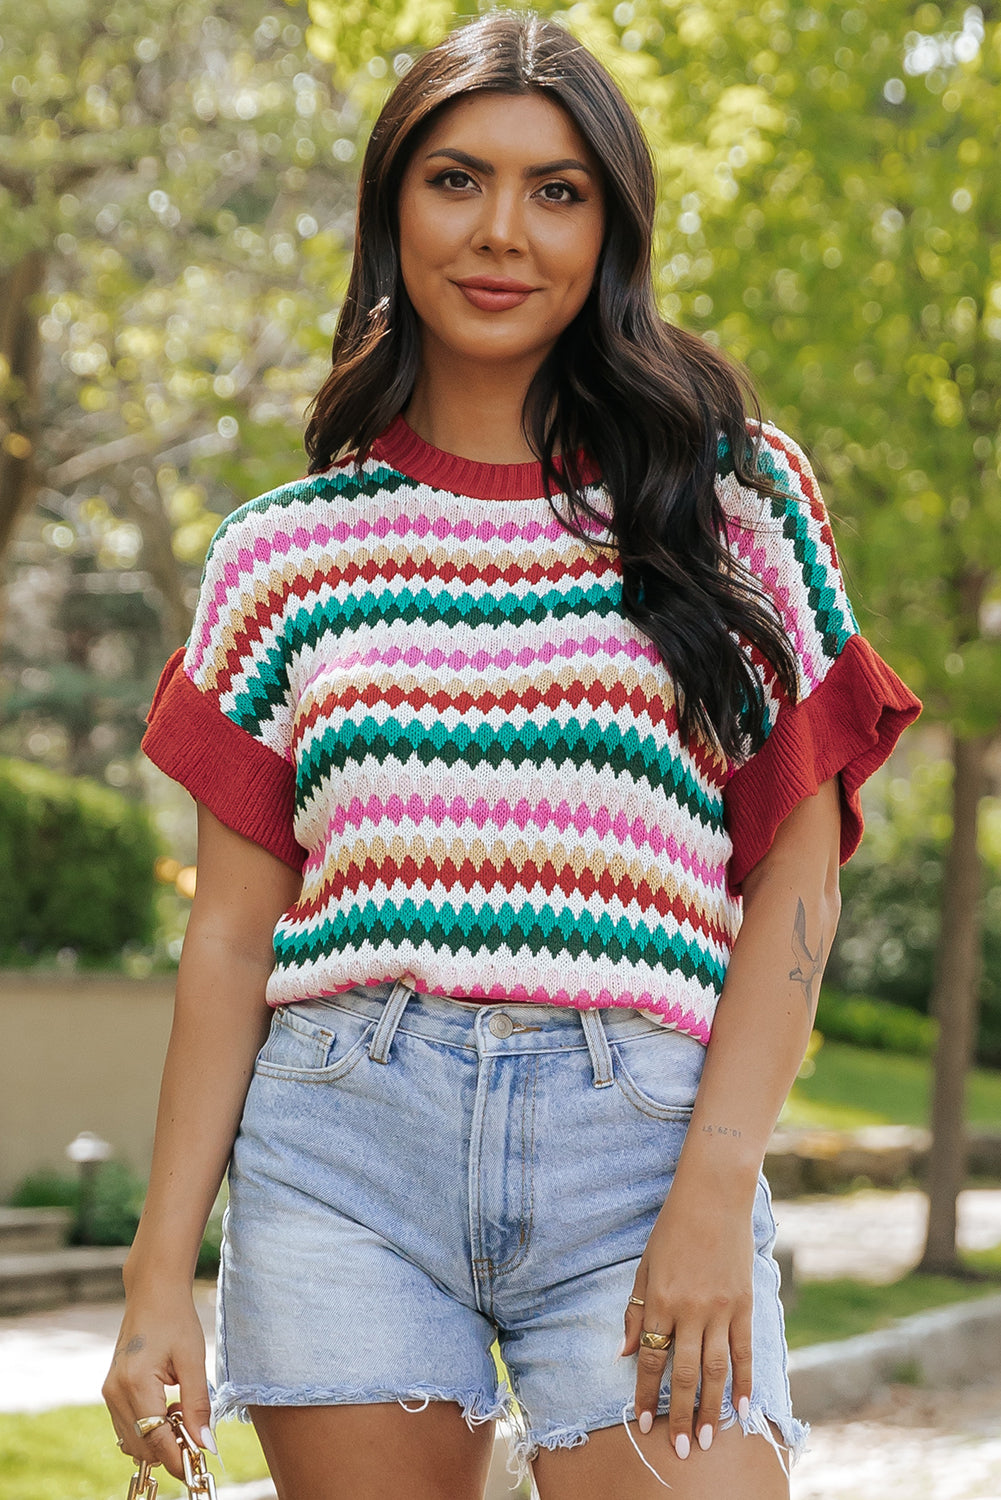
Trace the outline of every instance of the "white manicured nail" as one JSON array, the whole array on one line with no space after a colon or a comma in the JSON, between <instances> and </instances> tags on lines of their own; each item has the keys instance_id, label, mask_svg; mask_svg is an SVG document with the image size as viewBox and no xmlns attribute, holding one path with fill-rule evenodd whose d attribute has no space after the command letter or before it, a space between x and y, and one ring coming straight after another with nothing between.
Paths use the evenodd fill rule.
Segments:
<instances>
[{"instance_id":1,"label":"white manicured nail","mask_svg":"<svg viewBox=\"0 0 1001 1500\"><path fill-rule=\"evenodd\" d=\"M711 1446L713 1439L713 1427L709 1424L705 1424L699 1429L698 1438L699 1445L702 1451L707 1451Z\"/></svg>"},{"instance_id":2,"label":"white manicured nail","mask_svg":"<svg viewBox=\"0 0 1001 1500\"><path fill-rule=\"evenodd\" d=\"M641 1433L646 1434L650 1432L653 1424L653 1415L648 1411L642 1411L638 1417L638 1426Z\"/></svg>"},{"instance_id":3,"label":"white manicured nail","mask_svg":"<svg viewBox=\"0 0 1001 1500\"><path fill-rule=\"evenodd\" d=\"M750 1411L750 1405L749 1400L746 1396L742 1396L739 1401L738 1406L738 1414L741 1421L744 1422L748 1420Z\"/></svg>"},{"instance_id":4,"label":"white manicured nail","mask_svg":"<svg viewBox=\"0 0 1001 1500\"><path fill-rule=\"evenodd\" d=\"M676 1437L674 1446L679 1459L686 1459L689 1455L691 1446L689 1437L686 1434L682 1433Z\"/></svg>"},{"instance_id":5,"label":"white manicured nail","mask_svg":"<svg viewBox=\"0 0 1001 1500\"><path fill-rule=\"evenodd\" d=\"M209 1451L218 1457L218 1449L212 1432L210 1428L206 1426L201 1429L200 1438L201 1446Z\"/></svg>"}]
</instances>

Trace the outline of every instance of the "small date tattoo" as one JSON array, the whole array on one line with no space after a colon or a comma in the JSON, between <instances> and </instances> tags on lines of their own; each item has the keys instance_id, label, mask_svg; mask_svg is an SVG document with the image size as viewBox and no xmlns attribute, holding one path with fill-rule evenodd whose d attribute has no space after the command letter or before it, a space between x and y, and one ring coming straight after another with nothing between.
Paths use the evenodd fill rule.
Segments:
<instances>
[{"instance_id":1,"label":"small date tattoo","mask_svg":"<svg viewBox=\"0 0 1001 1500\"><path fill-rule=\"evenodd\" d=\"M729 1126L715 1124L704 1124L702 1127L702 1133L711 1135L727 1137L734 1139L740 1139L742 1135L742 1131L738 1128Z\"/></svg>"},{"instance_id":2,"label":"small date tattoo","mask_svg":"<svg viewBox=\"0 0 1001 1500\"><path fill-rule=\"evenodd\" d=\"M814 981L821 974L823 967L823 945L822 937L815 955L811 953L806 940L806 913L802 899L798 898L792 936L792 951L796 961L796 967L789 971L789 979L802 984L806 1005L812 1022L815 1011L815 998L813 992Z\"/></svg>"}]
</instances>

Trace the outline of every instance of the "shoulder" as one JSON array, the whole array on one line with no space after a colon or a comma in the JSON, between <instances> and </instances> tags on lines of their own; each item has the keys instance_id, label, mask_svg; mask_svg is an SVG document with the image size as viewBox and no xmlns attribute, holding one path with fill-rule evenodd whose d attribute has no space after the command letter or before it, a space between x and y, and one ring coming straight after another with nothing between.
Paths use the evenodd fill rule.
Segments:
<instances>
[{"instance_id":1,"label":"shoulder","mask_svg":"<svg viewBox=\"0 0 1001 1500\"><path fill-rule=\"evenodd\" d=\"M249 548L257 555L263 555L269 542L275 542L280 549L291 550L292 546L317 541L324 545L331 540L338 515L347 515L358 501L370 499L389 486L390 475L383 464L370 460L359 466L352 455L348 455L323 472L298 478L243 503L223 519L212 538L207 562L219 556L230 557Z\"/></svg>"},{"instance_id":2,"label":"shoulder","mask_svg":"<svg viewBox=\"0 0 1001 1500\"><path fill-rule=\"evenodd\" d=\"M749 421L747 425L748 447L744 470L754 475L755 484L738 478L730 445L724 434L720 436L717 459L716 490L728 527L782 527L792 522L817 528L825 533L825 540L831 540L828 514L817 478L806 452L795 440L773 423Z\"/></svg>"}]
</instances>

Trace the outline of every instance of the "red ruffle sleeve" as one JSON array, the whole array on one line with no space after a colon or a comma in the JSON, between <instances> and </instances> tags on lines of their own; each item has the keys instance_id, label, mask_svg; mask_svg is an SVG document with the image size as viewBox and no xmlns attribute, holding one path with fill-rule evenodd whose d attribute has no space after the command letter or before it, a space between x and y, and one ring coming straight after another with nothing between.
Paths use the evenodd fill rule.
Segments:
<instances>
[{"instance_id":1,"label":"red ruffle sleeve","mask_svg":"<svg viewBox=\"0 0 1001 1500\"><path fill-rule=\"evenodd\" d=\"M860 789L865 780L887 759L901 733L921 712L921 703L861 635L853 635L816 689L796 705L784 705L764 746L734 772L724 791L725 816L734 849L728 867L728 887L737 895L745 876L770 848L779 824L800 800L816 793L822 783L840 772L842 811L840 858L843 864L858 847L863 829Z\"/></svg>"},{"instance_id":2,"label":"red ruffle sleeve","mask_svg":"<svg viewBox=\"0 0 1001 1500\"><path fill-rule=\"evenodd\" d=\"M150 759L171 778L176 780L226 825L266 849L297 872L303 868L305 852L293 837L295 775L293 766L229 719L187 676L183 667L185 651L181 647L171 656L163 670L152 702L142 748Z\"/></svg>"}]
</instances>

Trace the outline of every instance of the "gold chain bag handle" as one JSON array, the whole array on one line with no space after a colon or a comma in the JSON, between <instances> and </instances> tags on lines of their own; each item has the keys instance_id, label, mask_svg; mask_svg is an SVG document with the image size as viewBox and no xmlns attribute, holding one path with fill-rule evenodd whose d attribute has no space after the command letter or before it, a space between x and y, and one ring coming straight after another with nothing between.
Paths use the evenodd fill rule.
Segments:
<instances>
[{"instance_id":1,"label":"gold chain bag handle","mask_svg":"<svg viewBox=\"0 0 1001 1500\"><path fill-rule=\"evenodd\" d=\"M216 1491L213 1474L207 1469L203 1453L186 1429L179 1411L168 1413L167 1420L172 1428L181 1453L184 1482L189 1500L202 1496L206 1500L216 1500ZM156 1500L158 1485L150 1464L142 1460L129 1486L127 1500Z\"/></svg>"}]
</instances>

